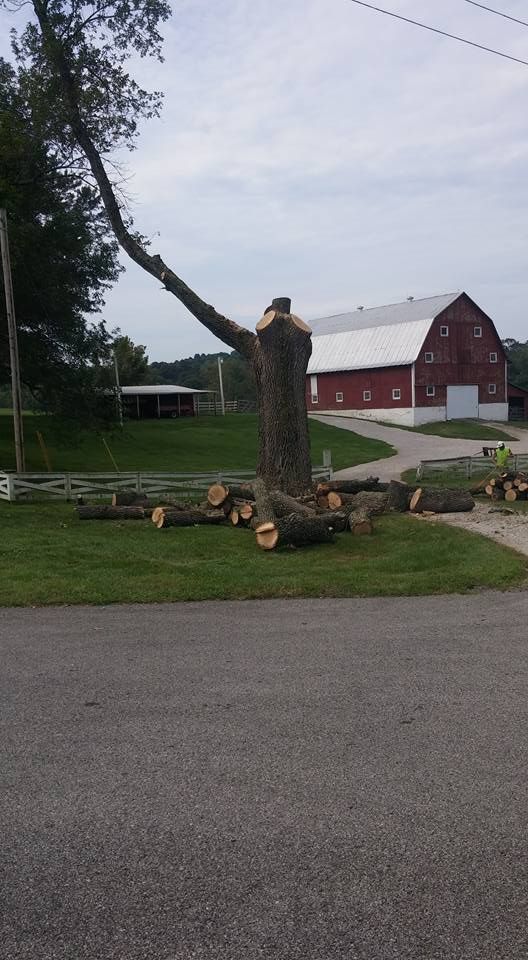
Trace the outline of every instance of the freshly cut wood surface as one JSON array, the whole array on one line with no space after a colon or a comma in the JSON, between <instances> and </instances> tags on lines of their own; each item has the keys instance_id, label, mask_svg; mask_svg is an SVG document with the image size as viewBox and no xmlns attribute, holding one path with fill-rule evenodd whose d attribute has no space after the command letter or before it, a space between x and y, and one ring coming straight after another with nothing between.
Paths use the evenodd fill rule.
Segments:
<instances>
[{"instance_id":1,"label":"freshly cut wood surface","mask_svg":"<svg viewBox=\"0 0 528 960\"><path fill-rule=\"evenodd\" d=\"M458 512L471 511L476 503L468 490L444 488L423 488L419 487L412 496L410 503L411 512L431 511L437 513Z\"/></svg>"},{"instance_id":2,"label":"freshly cut wood surface","mask_svg":"<svg viewBox=\"0 0 528 960\"><path fill-rule=\"evenodd\" d=\"M333 532L319 516L306 517L298 514L291 515L261 524L256 529L257 544L264 550L269 550L282 546L304 546L312 543L333 542Z\"/></svg>"}]
</instances>

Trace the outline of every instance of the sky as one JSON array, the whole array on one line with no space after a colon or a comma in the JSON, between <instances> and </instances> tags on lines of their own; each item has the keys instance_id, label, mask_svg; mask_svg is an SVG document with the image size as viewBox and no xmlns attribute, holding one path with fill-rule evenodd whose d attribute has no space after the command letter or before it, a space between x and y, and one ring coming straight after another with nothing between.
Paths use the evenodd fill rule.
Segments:
<instances>
[{"instance_id":1,"label":"sky","mask_svg":"<svg viewBox=\"0 0 528 960\"><path fill-rule=\"evenodd\" d=\"M143 126L137 149L126 158L136 229L153 240L150 251L159 254L202 298L239 323L253 329L265 306L276 296L291 296L293 310L305 319L422 296L465 290L494 320L501 336L528 340L527 308L528 282L528 68L340 0L173 0L173 19L165 26L165 62L133 64L139 80L166 93L162 117ZM152 278L128 261L126 271L107 298L105 321L146 346L151 360L172 360L223 346ZM528 29L482 10L464 0L372 0L378 5L528 61ZM486 0L490 6L528 21L527 0ZM0 14L0 52L7 54L6 32L13 20L4 10Z\"/></svg>"}]
</instances>

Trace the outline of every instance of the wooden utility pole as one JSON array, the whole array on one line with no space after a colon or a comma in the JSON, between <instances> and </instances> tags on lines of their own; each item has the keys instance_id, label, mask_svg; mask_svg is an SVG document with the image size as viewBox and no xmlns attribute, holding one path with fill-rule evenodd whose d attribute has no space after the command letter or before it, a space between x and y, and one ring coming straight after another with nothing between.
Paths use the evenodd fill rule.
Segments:
<instances>
[{"instance_id":1,"label":"wooden utility pole","mask_svg":"<svg viewBox=\"0 0 528 960\"><path fill-rule=\"evenodd\" d=\"M222 415L225 415L225 405L223 385L222 368L223 359L220 357L217 358L218 364L218 371L220 392L221 404L221 411Z\"/></svg>"},{"instance_id":2,"label":"wooden utility pole","mask_svg":"<svg viewBox=\"0 0 528 960\"><path fill-rule=\"evenodd\" d=\"M0 240L7 318L9 342L14 428L16 463L17 474L25 471L25 460L23 430L19 358L13 291L9 250L7 222L7 213L5 209L0 209Z\"/></svg>"}]
</instances>

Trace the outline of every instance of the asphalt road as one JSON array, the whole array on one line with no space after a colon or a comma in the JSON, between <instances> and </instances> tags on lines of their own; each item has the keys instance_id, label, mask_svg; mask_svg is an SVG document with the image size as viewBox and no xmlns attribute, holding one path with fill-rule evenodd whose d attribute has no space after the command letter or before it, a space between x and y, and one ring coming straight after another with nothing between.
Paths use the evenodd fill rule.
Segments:
<instances>
[{"instance_id":1,"label":"asphalt road","mask_svg":"<svg viewBox=\"0 0 528 960\"><path fill-rule=\"evenodd\" d=\"M526 791L528 711L528 595L516 593L428 599L285 601L2 611L0 615L2 686L1 903L1 960L254 960L267 957L279 960L437 960L525 960L528 953L528 804Z\"/></svg>"}]
</instances>

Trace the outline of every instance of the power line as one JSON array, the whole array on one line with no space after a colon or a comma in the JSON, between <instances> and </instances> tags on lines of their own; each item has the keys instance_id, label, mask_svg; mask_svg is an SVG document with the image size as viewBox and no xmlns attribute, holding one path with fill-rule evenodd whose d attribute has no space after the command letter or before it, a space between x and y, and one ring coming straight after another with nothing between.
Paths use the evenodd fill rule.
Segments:
<instances>
[{"instance_id":1,"label":"power line","mask_svg":"<svg viewBox=\"0 0 528 960\"><path fill-rule=\"evenodd\" d=\"M528 66L528 61L523 60L486 46L431 26L422 22L411 19L399 14L360 0L349 0L349 2L354 3L363 7L416 26L444 37L449 38L500 57L523 65Z\"/></svg>"},{"instance_id":2,"label":"power line","mask_svg":"<svg viewBox=\"0 0 528 960\"><path fill-rule=\"evenodd\" d=\"M503 12L497 10L479 2L476 0L465 0L465 2L469 3L474 6L518 24L523 25L528 27L528 22L514 17Z\"/></svg>"}]
</instances>

